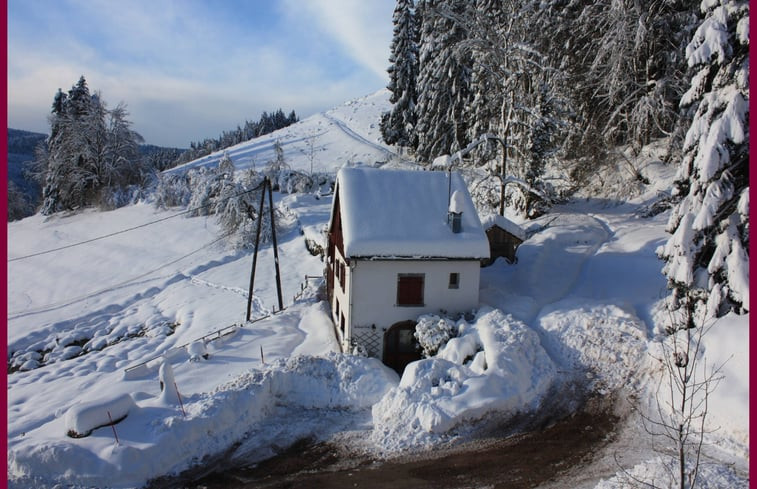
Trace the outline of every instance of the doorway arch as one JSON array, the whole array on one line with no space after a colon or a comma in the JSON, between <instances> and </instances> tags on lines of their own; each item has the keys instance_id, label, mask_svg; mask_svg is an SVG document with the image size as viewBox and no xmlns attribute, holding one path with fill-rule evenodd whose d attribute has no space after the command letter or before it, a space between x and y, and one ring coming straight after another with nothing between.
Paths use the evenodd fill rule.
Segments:
<instances>
[{"instance_id":1,"label":"doorway arch","mask_svg":"<svg viewBox=\"0 0 757 489\"><path fill-rule=\"evenodd\" d=\"M416 325L415 321L410 320L395 323L388 329L384 335L383 356L382 360L384 364L395 370L401 375L408 363L422 359L420 346L414 335Z\"/></svg>"}]
</instances>

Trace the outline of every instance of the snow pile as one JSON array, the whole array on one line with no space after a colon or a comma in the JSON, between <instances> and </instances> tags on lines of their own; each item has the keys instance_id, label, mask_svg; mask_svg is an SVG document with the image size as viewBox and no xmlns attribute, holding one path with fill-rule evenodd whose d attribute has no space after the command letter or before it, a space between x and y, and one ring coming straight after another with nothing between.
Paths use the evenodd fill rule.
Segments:
<instances>
[{"instance_id":1,"label":"snow pile","mask_svg":"<svg viewBox=\"0 0 757 489\"><path fill-rule=\"evenodd\" d=\"M135 406L121 400L107 404L115 409L122 404L130 415L117 426L120 444L115 444L111 428L94 430L89 438L73 439L60 436L19 442L9 453L9 479L12 487L52 487L59 483L95 487L139 487L152 478L167 474L176 474L223 452L244 439L246 434L261 426L271 430L271 415L277 410L285 410L276 419L294 418L302 410L338 410L353 411L366 410L380 399L397 381L395 373L376 360L331 353L324 358L299 356L286 360L276 360L266 371L249 371L207 393L189 396L184 399L184 411L167 403L163 396L144 398ZM99 401L82 405L93 409L87 411L77 408L79 424L71 425L81 432L90 426L80 424L86 421L101 421L86 414L106 405ZM166 369L161 369L162 379L170 381L172 374ZM52 419L51 424L61 424L61 419Z\"/></svg>"},{"instance_id":2,"label":"snow pile","mask_svg":"<svg viewBox=\"0 0 757 489\"><path fill-rule=\"evenodd\" d=\"M661 414L667 423L676 423L681 413L673 414L669 406L680 406L680 389L674 389L672 396L668 385L670 374L663 364L664 355L674 355L674 343L678 343L678 352L685 348L686 342L690 340L693 353L697 340L701 342L689 383L689 391L694 401L689 400L689 404L696 414L705 414L705 438L708 443L716 444L719 449L737 457L748 458L749 434L749 315L738 315L730 313L706 327L700 339L698 329L691 330L691 336L688 340L684 329L673 335L662 337L664 343L656 342L650 343L650 363L656 370L656 380L647 385L648 410L652 419L658 421ZM692 386L708 381L706 404L704 397L704 386L692 391ZM695 434L701 431L698 419L692 430Z\"/></svg>"},{"instance_id":3,"label":"snow pile","mask_svg":"<svg viewBox=\"0 0 757 489\"><path fill-rule=\"evenodd\" d=\"M718 367L723 378L717 385L712 396L708 401L708 420L711 431L718 429L717 434L731 437L742 445L739 455L748 457L749 435L749 374L750 370L749 351L749 315L738 315L731 313L719 319L703 338L704 354L707 369Z\"/></svg>"},{"instance_id":4,"label":"snow pile","mask_svg":"<svg viewBox=\"0 0 757 489\"><path fill-rule=\"evenodd\" d=\"M541 346L538 335L524 324L496 309L484 308L478 313L474 323L460 326L459 336L450 340L435 357L411 363L406 368L398 386L387 393L373 408L373 439L379 449L398 450L429 445L450 433L452 429L466 422L475 422L492 413L505 416L536 409L555 379L556 371L555 365Z\"/></svg>"},{"instance_id":5,"label":"snow pile","mask_svg":"<svg viewBox=\"0 0 757 489\"><path fill-rule=\"evenodd\" d=\"M173 370L170 363L165 362L160 365L159 372L159 380L161 391L160 399L163 405L173 405L180 404L181 402L180 394L177 387Z\"/></svg>"},{"instance_id":6,"label":"snow pile","mask_svg":"<svg viewBox=\"0 0 757 489\"><path fill-rule=\"evenodd\" d=\"M586 300L567 299L544 309L537 320L538 326L544 333L544 344L552 359L560 359L562 368L577 375L585 374L593 378L593 388L613 390L624 386L629 379L633 377L647 349L646 328L638 317L632 312L617 305Z\"/></svg>"}]
</instances>

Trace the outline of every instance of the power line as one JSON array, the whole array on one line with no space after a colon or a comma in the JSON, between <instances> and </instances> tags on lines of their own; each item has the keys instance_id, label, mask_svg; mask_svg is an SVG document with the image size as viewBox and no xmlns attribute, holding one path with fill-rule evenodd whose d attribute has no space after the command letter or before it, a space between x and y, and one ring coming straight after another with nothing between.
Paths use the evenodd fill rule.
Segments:
<instances>
[{"instance_id":1,"label":"power line","mask_svg":"<svg viewBox=\"0 0 757 489\"><path fill-rule=\"evenodd\" d=\"M259 190L263 185L262 183L254 188L228 197L219 201L206 204L193 208L162 218L136 226L86 240L39 252L13 258L7 260L8 263L22 260L51 253L79 246L128 232L145 227L174 218L228 200Z\"/></svg>"},{"instance_id":2,"label":"power line","mask_svg":"<svg viewBox=\"0 0 757 489\"><path fill-rule=\"evenodd\" d=\"M229 236L232 233L228 233L180 257L151 270L126 280L95 291L71 298L62 300L57 302L22 311L9 314L8 319L15 319L19 317L46 311L50 309L71 304L130 284L148 276L162 269L172 265L186 258L207 248Z\"/></svg>"}]
</instances>

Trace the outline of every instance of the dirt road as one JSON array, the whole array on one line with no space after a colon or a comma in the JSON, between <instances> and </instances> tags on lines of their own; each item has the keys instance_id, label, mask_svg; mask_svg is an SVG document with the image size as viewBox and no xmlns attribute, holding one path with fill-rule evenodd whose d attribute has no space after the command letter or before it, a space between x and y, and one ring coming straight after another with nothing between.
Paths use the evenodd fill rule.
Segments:
<instances>
[{"instance_id":1,"label":"dirt road","mask_svg":"<svg viewBox=\"0 0 757 489\"><path fill-rule=\"evenodd\" d=\"M351 488L446 488L450 489L469 488L523 489L536 487L546 482L553 481L570 468L587 463L596 452L612 440L618 419L608 410L585 409L543 429L506 438L490 438L467 443L458 447L386 461L348 460L334 447L326 444L312 444L301 442L284 453L250 468L239 468L210 475L194 482L171 486L216 489L250 489L255 488L278 489L301 487L342 489Z\"/></svg>"}]
</instances>

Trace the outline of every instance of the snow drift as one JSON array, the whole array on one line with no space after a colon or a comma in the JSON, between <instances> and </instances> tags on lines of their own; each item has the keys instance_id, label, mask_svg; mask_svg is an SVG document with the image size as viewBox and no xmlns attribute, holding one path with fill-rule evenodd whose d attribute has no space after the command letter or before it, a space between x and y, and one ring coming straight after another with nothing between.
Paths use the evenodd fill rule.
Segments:
<instances>
[{"instance_id":1,"label":"snow drift","mask_svg":"<svg viewBox=\"0 0 757 489\"><path fill-rule=\"evenodd\" d=\"M435 357L414 362L407 366L397 387L392 389L373 407L374 441L385 451L429 445L462 423L477 421L492 413L505 416L536 409L555 379L556 373L555 365L542 347L538 335L523 323L497 309L483 308L477 315L473 323L459 325L459 335L448 342Z\"/></svg>"},{"instance_id":2,"label":"snow drift","mask_svg":"<svg viewBox=\"0 0 757 489\"><path fill-rule=\"evenodd\" d=\"M95 429L89 438L76 439L57 437L20 443L9 454L9 473L13 474L10 487L54 487L58 484L92 487L139 487L149 479L169 474L176 474L223 452L246 438L246 434L270 423L272 412L281 409L295 417L302 410L336 410L353 411L366 410L376 403L397 380L395 373L381 364L378 360L331 353L324 358L299 356L286 360L277 360L264 371L249 371L207 393L190 396L184 400L185 415L178 407L166 402L163 396L144 398L135 405L120 401L116 404L125 406L130 415L117 426L120 443L115 444L110 427ZM83 421L100 421L85 413L110 405L101 400L85 405L92 409L86 412L77 408L79 423L73 427L84 430ZM60 418L50 423L61 424Z\"/></svg>"}]
</instances>

